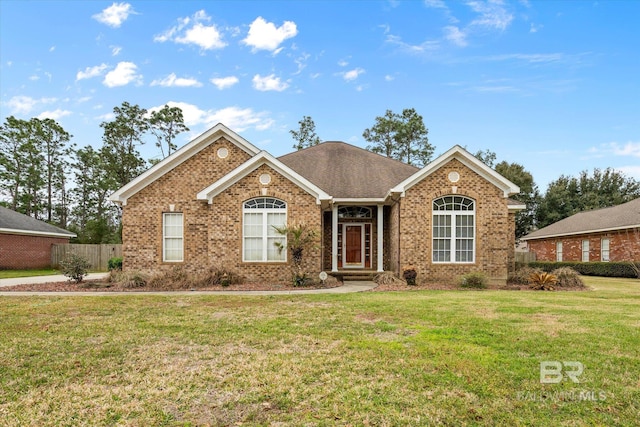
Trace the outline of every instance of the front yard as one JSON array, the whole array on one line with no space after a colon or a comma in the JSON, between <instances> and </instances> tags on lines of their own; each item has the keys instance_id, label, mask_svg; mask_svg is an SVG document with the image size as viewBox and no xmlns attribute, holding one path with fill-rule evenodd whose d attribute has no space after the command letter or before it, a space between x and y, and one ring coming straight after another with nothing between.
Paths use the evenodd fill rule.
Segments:
<instances>
[{"instance_id":1,"label":"front yard","mask_svg":"<svg viewBox=\"0 0 640 427\"><path fill-rule=\"evenodd\" d=\"M640 408L640 280L584 278L594 292L471 291L366 292L361 294L257 297L176 295L167 297L146 295L59 297L0 297L0 424L9 426L30 425L376 425L631 425L637 422ZM541 383L540 362L559 362L565 374L574 374L577 384L566 375L560 383ZM578 362L584 368L581 374L566 362ZM552 372L546 379L559 378Z\"/></svg>"}]
</instances>

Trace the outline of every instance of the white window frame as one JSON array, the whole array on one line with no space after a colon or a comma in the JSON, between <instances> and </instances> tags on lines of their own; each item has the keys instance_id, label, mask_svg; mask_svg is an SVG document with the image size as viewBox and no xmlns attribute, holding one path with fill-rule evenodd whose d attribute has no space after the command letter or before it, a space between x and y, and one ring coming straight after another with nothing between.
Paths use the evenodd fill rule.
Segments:
<instances>
[{"instance_id":1,"label":"white window frame","mask_svg":"<svg viewBox=\"0 0 640 427\"><path fill-rule=\"evenodd\" d=\"M590 246L589 241L589 239L582 240L582 262L590 262Z\"/></svg>"},{"instance_id":2,"label":"white window frame","mask_svg":"<svg viewBox=\"0 0 640 427\"><path fill-rule=\"evenodd\" d=\"M167 212L163 214L162 227L163 237L162 246L163 262L184 262L184 216L182 212ZM179 248L171 248L172 250L179 249L179 256L173 258L168 255L168 241L175 242L180 242ZM180 218L180 225L168 224L168 218ZM172 231L168 233L169 230Z\"/></svg>"},{"instance_id":3,"label":"white window frame","mask_svg":"<svg viewBox=\"0 0 640 427\"><path fill-rule=\"evenodd\" d=\"M448 195L433 200L432 205L432 244L431 259L433 264L471 264L475 263L477 230L476 223L475 201L469 197L454 195ZM458 260L458 254L462 252L469 253L469 248L456 245L464 241L470 243L471 259L462 261ZM440 260L440 255L447 252L447 248L441 249L440 244L448 242L448 260ZM467 236L458 235L462 230L471 231L471 237ZM471 219L472 224L458 224L458 219L467 221ZM440 232L448 230L448 235L442 236L438 235L437 228L439 228ZM443 219L446 224L442 225Z\"/></svg>"},{"instance_id":4,"label":"white window frame","mask_svg":"<svg viewBox=\"0 0 640 427\"><path fill-rule=\"evenodd\" d=\"M562 262L563 260L563 243L562 241L558 241L557 243L556 241L556 261L558 262Z\"/></svg>"},{"instance_id":5,"label":"white window frame","mask_svg":"<svg viewBox=\"0 0 640 427\"><path fill-rule=\"evenodd\" d=\"M610 262L610 239L608 238L602 238L601 241L601 261L604 262ZM606 245L606 250L605 248Z\"/></svg>"},{"instance_id":6,"label":"white window frame","mask_svg":"<svg viewBox=\"0 0 640 427\"><path fill-rule=\"evenodd\" d=\"M242 262L251 262L287 263L287 249L280 252L274 251L275 245L274 241L280 241L286 248L286 236L274 235L275 231L272 225L286 225L287 221L287 203L277 198L269 197L259 197L244 201L243 206L242 248ZM247 241L250 239L261 239L261 255L259 259L247 259ZM260 229L259 233L252 235L247 235L247 222L248 215L253 215L259 217ZM269 214L284 214L284 220L278 224L269 224ZM270 244L273 246L270 251Z\"/></svg>"}]
</instances>

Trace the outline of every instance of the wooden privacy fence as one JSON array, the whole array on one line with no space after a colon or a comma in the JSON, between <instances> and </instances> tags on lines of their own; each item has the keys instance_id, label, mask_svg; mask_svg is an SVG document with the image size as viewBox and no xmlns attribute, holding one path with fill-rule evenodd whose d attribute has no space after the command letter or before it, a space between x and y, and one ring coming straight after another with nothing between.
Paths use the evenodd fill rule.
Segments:
<instances>
[{"instance_id":1,"label":"wooden privacy fence","mask_svg":"<svg viewBox=\"0 0 640 427\"><path fill-rule=\"evenodd\" d=\"M526 264L527 263L536 261L536 257L534 252L520 252L516 251L515 254L515 259L516 263Z\"/></svg>"},{"instance_id":2,"label":"wooden privacy fence","mask_svg":"<svg viewBox=\"0 0 640 427\"><path fill-rule=\"evenodd\" d=\"M74 253L87 259L91 265L90 269L105 271L108 269L108 260L113 257L122 257L122 244L53 244L51 252L51 261L52 267L57 268L60 262L70 253Z\"/></svg>"}]
</instances>

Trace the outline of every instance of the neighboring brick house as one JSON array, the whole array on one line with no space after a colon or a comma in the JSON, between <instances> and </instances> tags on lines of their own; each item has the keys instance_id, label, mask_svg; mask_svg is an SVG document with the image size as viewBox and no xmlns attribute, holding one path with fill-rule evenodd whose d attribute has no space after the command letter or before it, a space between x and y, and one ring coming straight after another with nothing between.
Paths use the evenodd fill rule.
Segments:
<instances>
[{"instance_id":1,"label":"neighboring brick house","mask_svg":"<svg viewBox=\"0 0 640 427\"><path fill-rule=\"evenodd\" d=\"M51 267L51 249L53 244L62 244L69 243L69 239L76 236L75 234L25 215L0 206L0 269L26 269L47 268Z\"/></svg>"},{"instance_id":2,"label":"neighboring brick house","mask_svg":"<svg viewBox=\"0 0 640 427\"><path fill-rule=\"evenodd\" d=\"M527 243L529 251L535 253L537 261L565 261L586 262L601 261L605 262L628 261L640 261L640 198L617 206L581 212L552 224L529 234L521 239Z\"/></svg>"},{"instance_id":3,"label":"neighboring brick house","mask_svg":"<svg viewBox=\"0 0 640 427\"><path fill-rule=\"evenodd\" d=\"M515 213L524 207L508 199L520 189L460 147L455 146L422 169L417 168L341 142L327 142L277 158L257 148L223 125L219 123L111 195L109 199L123 206L123 254L125 270L156 271L169 269L177 265L193 272L215 266L231 269L252 281L280 281L291 276L286 254L277 252L275 243L282 240L272 225L305 223L318 231L315 247L305 255L306 269L315 276L323 270L336 275L372 273L386 271L401 273L403 266L413 264L421 279L451 280L462 273L484 271L493 281L503 283L514 264Z\"/></svg>"}]
</instances>

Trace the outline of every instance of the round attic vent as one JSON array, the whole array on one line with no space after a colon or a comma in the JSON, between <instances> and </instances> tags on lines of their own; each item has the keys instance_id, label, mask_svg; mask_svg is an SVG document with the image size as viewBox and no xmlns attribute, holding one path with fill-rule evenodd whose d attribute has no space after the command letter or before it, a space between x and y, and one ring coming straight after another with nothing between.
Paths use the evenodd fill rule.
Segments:
<instances>
[{"instance_id":1,"label":"round attic vent","mask_svg":"<svg viewBox=\"0 0 640 427\"><path fill-rule=\"evenodd\" d=\"M458 173L459 172L453 171L448 174L448 178L450 182L454 183L458 182L460 178L460 174Z\"/></svg>"},{"instance_id":2,"label":"round attic vent","mask_svg":"<svg viewBox=\"0 0 640 427\"><path fill-rule=\"evenodd\" d=\"M265 174L260 175L259 180L261 184L266 185L270 183L271 181L271 177L270 175L265 173Z\"/></svg>"},{"instance_id":3,"label":"round attic vent","mask_svg":"<svg viewBox=\"0 0 640 427\"><path fill-rule=\"evenodd\" d=\"M224 147L222 147L217 150L217 156L222 159L226 158L228 155L228 149Z\"/></svg>"}]
</instances>

